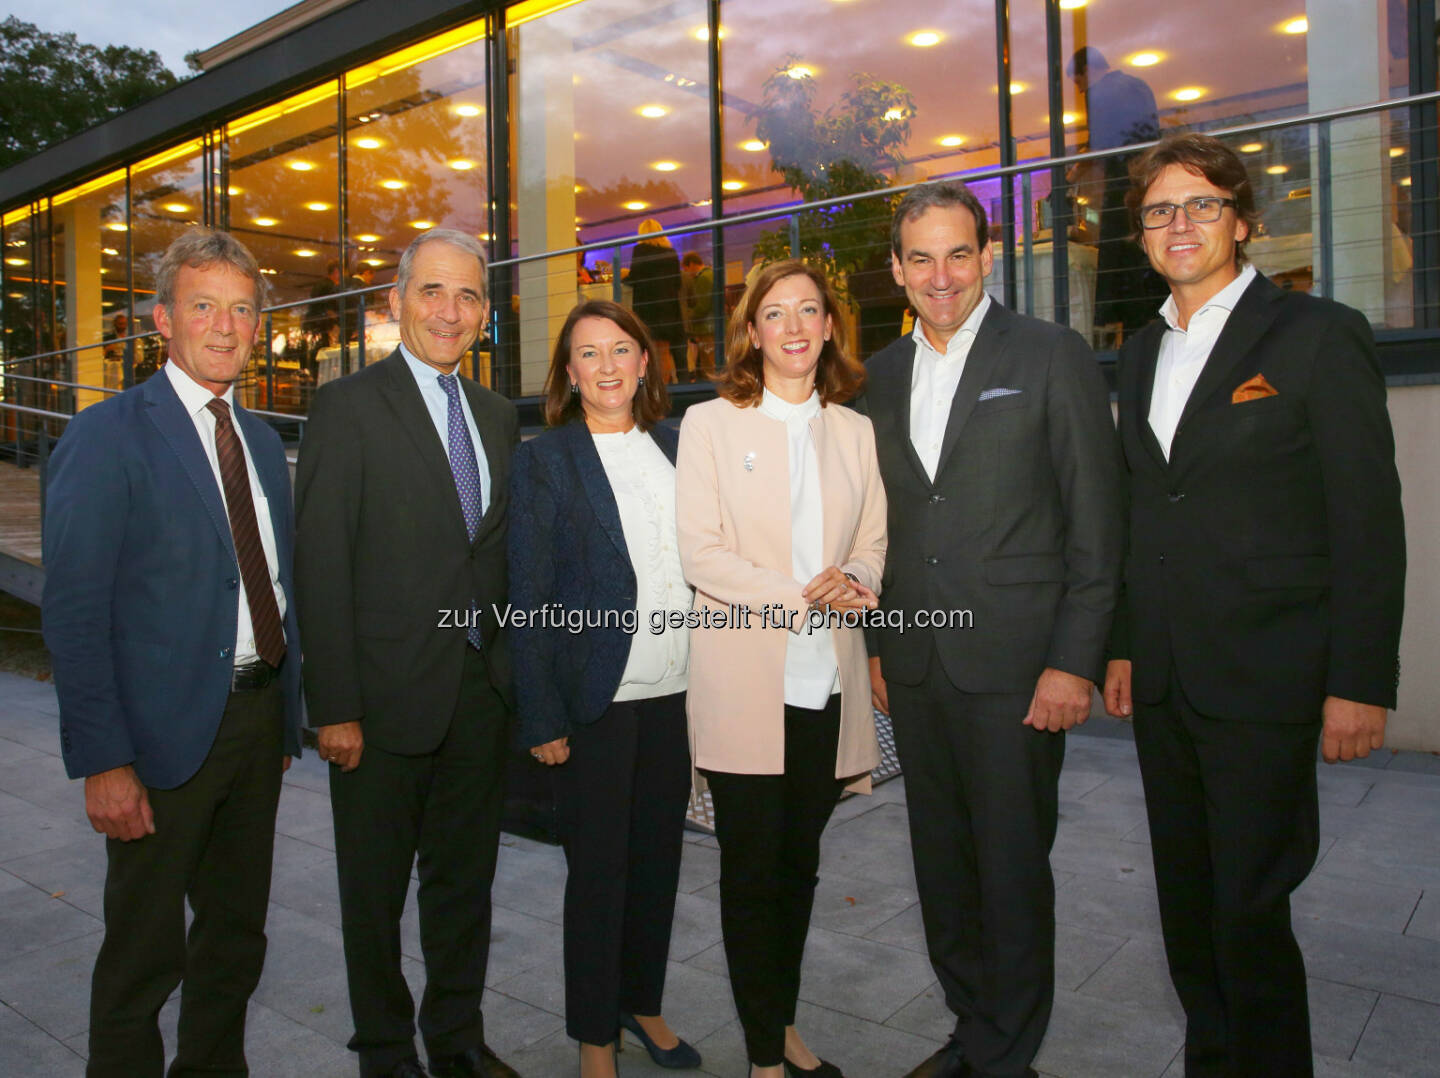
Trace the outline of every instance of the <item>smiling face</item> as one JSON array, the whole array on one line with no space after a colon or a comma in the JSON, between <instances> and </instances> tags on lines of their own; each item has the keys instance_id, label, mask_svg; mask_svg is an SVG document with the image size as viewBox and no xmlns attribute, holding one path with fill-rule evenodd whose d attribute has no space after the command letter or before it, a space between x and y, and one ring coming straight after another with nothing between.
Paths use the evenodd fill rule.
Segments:
<instances>
[{"instance_id":1,"label":"smiling face","mask_svg":"<svg viewBox=\"0 0 1440 1078\"><path fill-rule=\"evenodd\" d=\"M762 298L748 329L750 344L761 352L764 385L788 401L797 402L807 399L813 389L816 371L825 344L831 337L832 323L818 286L806 274L795 274L778 280Z\"/></svg>"},{"instance_id":2,"label":"smiling face","mask_svg":"<svg viewBox=\"0 0 1440 1078\"><path fill-rule=\"evenodd\" d=\"M405 294L392 287L389 296L391 311L399 326L401 340L413 356L445 374L451 373L476 339L488 316L489 306L484 297L484 283L479 262L474 255L443 241L424 243L415 250Z\"/></svg>"},{"instance_id":3,"label":"smiling face","mask_svg":"<svg viewBox=\"0 0 1440 1078\"><path fill-rule=\"evenodd\" d=\"M255 280L228 263L215 263L208 266L181 266L176 277L172 305L154 307L155 325L169 343L168 358L197 383L219 396L239 377L261 332Z\"/></svg>"},{"instance_id":4,"label":"smiling face","mask_svg":"<svg viewBox=\"0 0 1440 1078\"><path fill-rule=\"evenodd\" d=\"M635 423L633 405L640 379L645 373L649 358L637 341L611 319L599 317L584 317L575 322L570 335L570 359L566 369L572 385L578 388L587 425L595 433L627 432Z\"/></svg>"},{"instance_id":5,"label":"smiling face","mask_svg":"<svg viewBox=\"0 0 1440 1078\"><path fill-rule=\"evenodd\" d=\"M1248 226L1231 207L1225 207L1217 221L1201 224L1191 222L1184 210L1177 210L1167 226L1142 230L1141 243L1153 267L1168 283L1182 305L1194 310L1235 279L1239 272L1235 245L1248 236ZM1234 193L1217 187L1200 174L1177 164L1165 167L1146 191L1141 203L1142 207L1160 203L1184 204L1188 199L1205 196L1229 199Z\"/></svg>"},{"instance_id":6,"label":"smiling face","mask_svg":"<svg viewBox=\"0 0 1440 1078\"><path fill-rule=\"evenodd\" d=\"M930 344L943 353L949 340L973 312L983 296L984 280L992 269L992 252L988 243L981 247L974 216L968 208L957 206L932 206L913 219L902 221L900 229L901 256L892 255L892 272L895 282L903 288Z\"/></svg>"}]
</instances>

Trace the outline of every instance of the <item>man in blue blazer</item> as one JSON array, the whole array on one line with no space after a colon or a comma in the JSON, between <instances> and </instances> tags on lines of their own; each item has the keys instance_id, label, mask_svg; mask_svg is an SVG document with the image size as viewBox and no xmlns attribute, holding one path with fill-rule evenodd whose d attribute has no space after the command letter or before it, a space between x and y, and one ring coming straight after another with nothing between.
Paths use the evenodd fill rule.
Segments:
<instances>
[{"instance_id":1,"label":"man in blue blazer","mask_svg":"<svg viewBox=\"0 0 1440 1078\"><path fill-rule=\"evenodd\" d=\"M53 457L44 534L44 627L60 702L62 752L69 776L85 778L86 811L94 828L108 837L104 940L93 973L87 1076L161 1076L165 1057L156 1014L183 980L177 1054L169 1075L246 1074L243 1040L246 1003L262 971L275 816L283 771L300 751L299 642L291 590L293 522L288 464L277 434L237 405L233 388L259 335L264 283L252 254L226 233L196 228L171 244L157 274L156 324L168 343L168 361L158 376L75 416ZM187 897L195 915L187 943L185 917Z\"/></svg>"}]
</instances>

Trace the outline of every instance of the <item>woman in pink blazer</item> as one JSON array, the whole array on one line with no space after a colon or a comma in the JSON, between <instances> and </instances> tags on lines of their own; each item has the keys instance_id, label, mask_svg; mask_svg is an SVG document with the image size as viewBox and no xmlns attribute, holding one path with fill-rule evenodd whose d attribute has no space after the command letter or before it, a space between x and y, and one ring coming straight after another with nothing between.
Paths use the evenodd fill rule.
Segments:
<instances>
[{"instance_id":1,"label":"woman in pink blazer","mask_svg":"<svg viewBox=\"0 0 1440 1078\"><path fill-rule=\"evenodd\" d=\"M879 758L871 708L867 661L859 617L876 606L886 547L886 507L870 420L840 405L863 387L864 371L850 353L845 323L835 316L835 296L822 273L795 260L768 265L755 276L731 321L720 398L688 409L682 424L677 468L677 534L686 578L695 588L699 627L692 630L688 706L692 759L712 794L721 858L721 917L731 981L754 1078L841 1077L840 1069L815 1057L794 1028L801 962L817 878L820 836L844 787L869 792L869 773Z\"/></svg>"}]
</instances>

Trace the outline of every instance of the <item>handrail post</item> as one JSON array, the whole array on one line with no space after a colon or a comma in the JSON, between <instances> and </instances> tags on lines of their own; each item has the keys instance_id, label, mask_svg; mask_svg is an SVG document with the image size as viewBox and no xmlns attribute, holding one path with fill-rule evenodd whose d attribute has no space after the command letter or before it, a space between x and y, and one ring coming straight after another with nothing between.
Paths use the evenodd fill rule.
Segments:
<instances>
[{"instance_id":1,"label":"handrail post","mask_svg":"<svg viewBox=\"0 0 1440 1078\"><path fill-rule=\"evenodd\" d=\"M1317 127L1318 210L1319 224L1318 236L1320 259L1320 294L1326 298L1333 298L1335 290L1333 276L1334 270L1331 165L1331 122L1325 119Z\"/></svg>"},{"instance_id":2,"label":"handrail post","mask_svg":"<svg viewBox=\"0 0 1440 1078\"><path fill-rule=\"evenodd\" d=\"M274 398L275 388L273 347L272 342L273 316L272 312L266 312L265 321L266 392L265 405L267 410L275 410Z\"/></svg>"}]
</instances>

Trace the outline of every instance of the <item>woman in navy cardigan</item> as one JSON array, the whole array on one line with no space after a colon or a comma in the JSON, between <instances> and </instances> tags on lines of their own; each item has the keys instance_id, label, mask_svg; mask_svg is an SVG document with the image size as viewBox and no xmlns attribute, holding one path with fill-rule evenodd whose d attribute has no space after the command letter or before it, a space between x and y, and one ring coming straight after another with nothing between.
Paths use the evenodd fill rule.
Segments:
<instances>
[{"instance_id":1,"label":"woman in navy cardigan","mask_svg":"<svg viewBox=\"0 0 1440 1078\"><path fill-rule=\"evenodd\" d=\"M685 707L688 637L684 629L665 628L670 612L689 612L693 598L681 571L675 532L675 431L657 425L669 406L661 377L646 377L654 347L649 332L630 310L608 301L588 301L571 310L557 339L546 384L547 431L518 448L512 474L509 559L512 643L521 742L540 761L555 768L557 804L569 870L565 894L564 938L567 1032L579 1042L581 1078L614 1078L620 1025L632 1030L662 1067L699 1067L700 1055L671 1031L660 1013L690 784L690 763Z\"/></svg>"}]
</instances>

